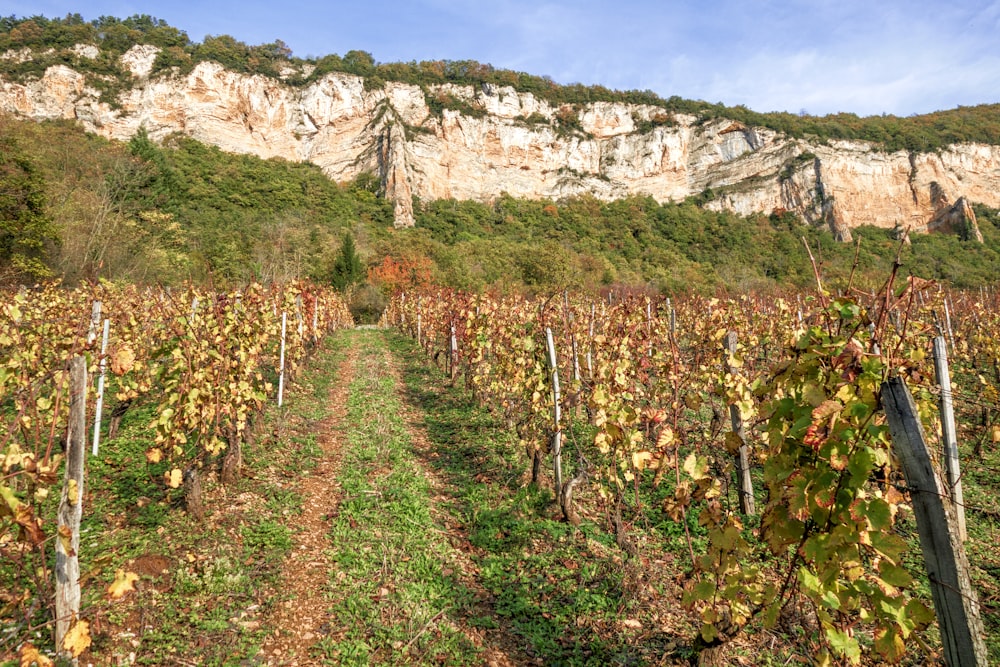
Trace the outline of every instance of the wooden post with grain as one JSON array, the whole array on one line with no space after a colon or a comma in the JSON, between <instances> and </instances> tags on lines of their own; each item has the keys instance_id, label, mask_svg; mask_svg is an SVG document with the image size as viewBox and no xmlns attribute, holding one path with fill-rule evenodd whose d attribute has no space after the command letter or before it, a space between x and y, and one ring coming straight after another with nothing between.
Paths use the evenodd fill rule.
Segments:
<instances>
[{"instance_id":1,"label":"wooden post with grain","mask_svg":"<svg viewBox=\"0 0 1000 667\"><path fill-rule=\"evenodd\" d=\"M756 514L755 503L749 461L749 448L746 442L746 431L742 418L739 406L734 403L729 405L732 432L738 438L740 442L736 457L736 470L740 510L743 515L751 516ZM731 330L725 337L725 348L727 353L726 368L728 373L735 375L736 371L729 362L729 358L737 352L737 334Z\"/></svg>"},{"instance_id":2,"label":"wooden post with grain","mask_svg":"<svg viewBox=\"0 0 1000 667\"><path fill-rule=\"evenodd\" d=\"M86 438L87 365L84 356L76 356L69 362L70 388L70 405L66 443L66 463L63 488L57 514L58 533L55 541L56 563L55 619L56 623L55 642L57 652L64 654L64 639L78 618L81 600L79 552L84 486L84 465Z\"/></svg>"},{"instance_id":3,"label":"wooden post with grain","mask_svg":"<svg viewBox=\"0 0 1000 667\"><path fill-rule=\"evenodd\" d=\"M944 336L936 336L933 342L933 356L936 379L940 389L939 398L939 407L942 430L943 453L951 499L954 504L959 535L963 543L967 540L967 532L957 439L957 432L954 411L952 389L945 340Z\"/></svg>"},{"instance_id":4,"label":"wooden post with grain","mask_svg":"<svg viewBox=\"0 0 1000 667\"><path fill-rule=\"evenodd\" d=\"M950 494L932 464L928 444L911 394L901 378L895 377L882 384L882 401L888 420L894 451L901 464L909 491L941 635L946 663L954 667L986 667L988 662L977 594L972 585L967 558L959 535L958 524Z\"/></svg>"}]
</instances>

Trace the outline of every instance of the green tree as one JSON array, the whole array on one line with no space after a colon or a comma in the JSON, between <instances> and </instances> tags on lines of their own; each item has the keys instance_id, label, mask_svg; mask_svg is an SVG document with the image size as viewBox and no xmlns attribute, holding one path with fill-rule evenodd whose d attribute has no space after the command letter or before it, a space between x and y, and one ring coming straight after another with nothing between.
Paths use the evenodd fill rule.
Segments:
<instances>
[{"instance_id":1,"label":"green tree","mask_svg":"<svg viewBox=\"0 0 1000 667\"><path fill-rule=\"evenodd\" d=\"M11 138L0 136L0 282L10 282L26 278L32 280L48 277L52 273L44 261L47 244L57 238L51 221L45 211L44 180L34 165Z\"/></svg>"},{"instance_id":2,"label":"green tree","mask_svg":"<svg viewBox=\"0 0 1000 667\"><path fill-rule=\"evenodd\" d=\"M348 233L343 238L340 251L333 263L331 274L331 283L337 289L343 291L364 279L364 266L356 250L353 237Z\"/></svg>"}]
</instances>

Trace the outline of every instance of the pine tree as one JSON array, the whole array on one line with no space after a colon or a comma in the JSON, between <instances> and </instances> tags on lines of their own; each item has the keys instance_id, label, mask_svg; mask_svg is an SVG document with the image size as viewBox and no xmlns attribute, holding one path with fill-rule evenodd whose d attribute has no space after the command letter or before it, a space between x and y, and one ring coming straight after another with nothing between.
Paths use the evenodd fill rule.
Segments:
<instances>
[{"instance_id":1,"label":"pine tree","mask_svg":"<svg viewBox=\"0 0 1000 667\"><path fill-rule=\"evenodd\" d=\"M360 257L356 251L355 244L352 236L348 232L343 239L340 252L334 261L331 272L331 283L336 289L344 291L352 285L364 279L364 268Z\"/></svg>"}]
</instances>

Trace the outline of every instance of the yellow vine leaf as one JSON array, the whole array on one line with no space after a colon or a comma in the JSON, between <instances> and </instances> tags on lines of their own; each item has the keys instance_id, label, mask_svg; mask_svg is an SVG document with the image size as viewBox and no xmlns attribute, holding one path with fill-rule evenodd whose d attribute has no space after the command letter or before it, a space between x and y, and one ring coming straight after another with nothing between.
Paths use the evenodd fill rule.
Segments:
<instances>
[{"instance_id":1,"label":"yellow vine leaf","mask_svg":"<svg viewBox=\"0 0 1000 667\"><path fill-rule=\"evenodd\" d=\"M82 654L91 644L91 638L89 632L89 622L85 620L77 620L63 638L62 649L68 652L75 658Z\"/></svg>"},{"instance_id":2,"label":"yellow vine leaf","mask_svg":"<svg viewBox=\"0 0 1000 667\"><path fill-rule=\"evenodd\" d=\"M57 530L58 534L58 538L63 548L64 553L71 555L74 553L71 545L72 535L72 531L69 526L64 525L60 525Z\"/></svg>"},{"instance_id":3,"label":"yellow vine leaf","mask_svg":"<svg viewBox=\"0 0 1000 667\"><path fill-rule=\"evenodd\" d=\"M181 486L183 475L181 469L175 468L163 474L167 484L170 488L177 488Z\"/></svg>"},{"instance_id":4,"label":"yellow vine leaf","mask_svg":"<svg viewBox=\"0 0 1000 667\"><path fill-rule=\"evenodd\" d=\"M658 462L654 458L652 452L644 450L632 453L632 462L636 470L641 471L648 468L651 469L656 469L658 466Z\"/></svg>"},{"instance_id":5,"label":"yellow vine leaf","mask_svg":"<svg viewBox=\"0 0 1000 667\"><path fill-rule=\"evenodd\" d=\"M134 572L117 569L115 579L110 585L107 590L108 594L111 599L119 599L128 593L135 590L134 583L139 580L139 576Z\"/></svg>"},{"instance_id":6,"label":"yellow vine leaf","mask_svg":"<svg viewBox=\"0 0 1000 667\"><path fill-rule=\"evenodd\" d=\"M19 656L19 661L20 667L52 667L53 661L39 651L36 647L29 643L25 643L21 648Z\"/></svg>"},{"instance_id":7,"label":"yellow vine leaf","mask_svg":"<svg viewBox=\"0 0 1000 667\"><path fill-rule=\"evenodd\" d=\"M163 456L162 448L154 447L147 451L145 455L148 463L153 464L158 463L162 460Z\"/></svg>"}]
</instances>

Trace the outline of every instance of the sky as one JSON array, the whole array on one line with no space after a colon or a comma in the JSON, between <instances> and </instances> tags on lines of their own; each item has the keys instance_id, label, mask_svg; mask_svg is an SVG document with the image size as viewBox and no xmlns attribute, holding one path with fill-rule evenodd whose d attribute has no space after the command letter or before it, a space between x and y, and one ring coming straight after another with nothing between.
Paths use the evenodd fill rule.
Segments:
<instances>
[{"instance_id":1,"label":"sky","mask_svg":"<svg viewBox=\"0 0 1000 667\"><path fill-rule=\"evenodd\" d=\"M470 60L550 78L559 83L599 84L617 90L651 90L659 95L745 106L760 112L888 114L903 116L1000 101L1000 0L935 2L928 0L431 0L75 0L0 0L0 15L61 17L78 12L88 21L101 16L152 15L187 33L193 41L224 33L251 45L283 41L300 57L342 54L355 49L370 52L377 61Z\"/></svg>"}]
</instances>

